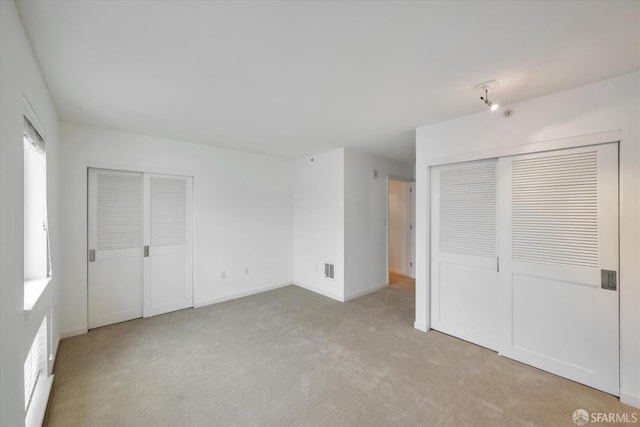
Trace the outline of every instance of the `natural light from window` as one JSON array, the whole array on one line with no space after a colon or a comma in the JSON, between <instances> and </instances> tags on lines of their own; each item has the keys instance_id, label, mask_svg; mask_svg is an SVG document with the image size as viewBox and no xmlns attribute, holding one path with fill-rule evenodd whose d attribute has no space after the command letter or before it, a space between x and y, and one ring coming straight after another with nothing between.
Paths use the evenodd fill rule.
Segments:
<instances>
[{"instance_id":1,"label":"natural light from window","mask_svg":"<svg viewBox=\"0 0 640 427\"><path fill-rule=\"evenodd\" d=\"M24 161L24 279L25 287L24 310L31 310L46 287L51 277L47 215L46 151L44 139L29 120L25 116L24 121L23 141Z\"/></svg>"}]
</instances>

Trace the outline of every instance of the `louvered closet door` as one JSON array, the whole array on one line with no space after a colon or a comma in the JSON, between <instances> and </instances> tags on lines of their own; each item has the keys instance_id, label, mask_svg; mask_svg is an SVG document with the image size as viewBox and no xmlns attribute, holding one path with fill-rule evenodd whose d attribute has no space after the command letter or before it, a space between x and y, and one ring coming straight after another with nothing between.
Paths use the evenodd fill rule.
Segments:
<instances>
[{"instance_id":1,"label":"louvered closet door","mask_svg":"<svg viewBox=\"0 0 640 427\"><path fill-rule=\"evenodd\" d=\"M619 391L618 291L602 288L602 270L608 270L618 278L618 151L617 143L576 149L562 150L500 159L501 189L501 221L504 225L501 244L501 294L502 318L506 327L501 354L616 395Z\"/></svg>"},{"instance_id":2,"label":"louvered closet door","mask_svg":"<svg viewBox=\"0 0 640 427\"><path fill-rule=\"evenodd\" d=\"M431 296L432 328L492 349L497 348L499 334L497 330L497 305L498 279L496 268L497 254L497 160L490 160L432 167L431 172L432 183Z\"/></svg>"},{"instance_id":3,"label":"louvered closet door","mask_svg":"<svg viewBox=\"0 0 640 427\"><path fill-rule=\"evenodd\" d=\"M88 169L88 243L90 252L88 266L88 328L93 328L136 318L142 317L142 303L143 209L143 195L142 174L119 171L96 169Z\"/></svg>"},{"instance_id":4,"label":"louvered closet door","mask_svg":"<svg viewBox=\"0 0 640 427\"><path fill-rule=\"evenodd\" d=\"M150 174L144 173L145 199L145 243L149 246L148 255L145 259L144 290L145 297L144 312L146 317L186 308L193 306L192 275L192 231L191 219L192 181L190 177Z\"/></svg>"}]
</instances>

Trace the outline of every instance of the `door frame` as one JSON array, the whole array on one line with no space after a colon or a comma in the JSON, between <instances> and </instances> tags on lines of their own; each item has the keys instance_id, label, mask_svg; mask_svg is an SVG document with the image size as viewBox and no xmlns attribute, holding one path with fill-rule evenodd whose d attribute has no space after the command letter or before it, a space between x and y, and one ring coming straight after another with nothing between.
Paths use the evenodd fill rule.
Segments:
<instances>
[{"instance_id":1,"label":"door frame","mask_svg":"<svg viewBox=\"0 0 640 427\"><path fill-rule=\"evenodd\" d=\"M431 330L431 264L432 260L431 251L432 232L431 227L431 201L432 195L431 168L435 166L495 158L507 157L524 154L548 152L571 148L576 148L611 143L622 145L622 130L609 131L591 134L503 147L495 149L466 153L461 153L456 155L430 159L422 165L425 172L425 188L421 194L424 198L422 202L429 219L426 223L426 230L418 230L425 233L427 242L423 256L425 261L422 270L416 273L426 282L426 291L420 296L416 286L416 298L420 297L425 303L425 324L417 320L413 323L415 328L425 332ZM619 259L618 295L619 319L618 317L619 331L622 327L621 322L623 315L623 308L620 300L624 286L623 281L624 277ZM620 384L622 384L622 351L619 351L619 372ZM622 184L621 170L619 166L618 171L618 177L619 189ZM618 215L618 239L620 239L620 209ZM416 315L419 309L416 304ZM619 339L619 346L623 343Z\"/></svg>"},{"instance_id":2,"label":"door frame","mask_svg":"<svg viewBox=\"0 0 640 427\"><path fill-rule=\"evenodd\" d=\"M389 204L390 200L389 195L389 191L390 187L389 183L391 180L405 182L411 184L413 189L413 195L415 196L416 192L415 185L415 178L410 178L389 174L386 176L386 190L385 197L386 201L385 224L385 239L386 245L385 249L386 255L385 265L386 277L388 281L390 272L389 257L389 243L390 213ZM415 238L413 239L409 236L408 241L410 262L414 262L412 268L409 266L409 271L413 273L415 279L416 265L416 257ZM411 204L412 200L410 195L409 202L409 222L413 222L413 233L415 236L415 219L416 205L415 203Z\"/></svg>"},{"instance_id":3,"label":"door frame","mask_svg":"<svg viewBox=\"0 0 640 427\"><path fill-rule=\"evenodd\" d=\"M89 169L103 169L130 172L167 175L173 175L185 177L190 177L192 181L191 192L191 213L190 217L191 225L191 235L192 255L191 259L192 281L192 306L195 306L196 296L195 282L196 278L195 271L195 238L197 225L195 219L195 192L196 180L195 173L191 170L187 170L164 168L151 167L125 163L97 161L88 161L84 163L85 176L84 183L86 191L85 201L86 211L85 219L86 223L85 232L86 242L85 255L87 262L85 262L85 273L86 280L85 289L86 305L87 309L85 318L86 324L82 332L85 333L89 330L89 274L88 264L89 238L89 223L88 219L89 211L88 199L89 195L89 187L88 183L89 175ZM144 316L144 299L143 301L143 318Z\"/></svg>"}]
</instances>

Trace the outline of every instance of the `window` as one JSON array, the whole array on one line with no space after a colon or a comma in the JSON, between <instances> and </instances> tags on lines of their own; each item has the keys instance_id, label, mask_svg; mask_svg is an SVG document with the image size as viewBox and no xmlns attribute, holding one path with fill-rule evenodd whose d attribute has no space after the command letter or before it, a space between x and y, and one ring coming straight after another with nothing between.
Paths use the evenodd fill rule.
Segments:
<instances>
[{"instance_id":1,"label":"window","mask_svg":"<svg viewBox=\"0 0 640 427\"><path fill-rule=\"evenodd\" d=\"M30 310L34 306L47 284L51 275L47 213L46 153L44 139L29 119L25 117L23 135L24 167L24 270L25 292L25 310Z\"/></svg>"}]
</instances>

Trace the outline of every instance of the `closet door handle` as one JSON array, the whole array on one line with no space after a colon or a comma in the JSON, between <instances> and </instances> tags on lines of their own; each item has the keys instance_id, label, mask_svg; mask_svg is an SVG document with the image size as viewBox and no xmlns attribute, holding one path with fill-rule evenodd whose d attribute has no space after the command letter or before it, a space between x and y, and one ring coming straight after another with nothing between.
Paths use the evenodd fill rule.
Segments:
<instances>
[{"instance_id":1,"label":"closet door handle","mask_svg":"<svg viewBox=\"0 0 640 427\"><path fill-rule=\"evenodd\" d=\"M146 245L144 247L144 257L149 257L149 247L150 246Z\"/></svg>"}]
</instances>

